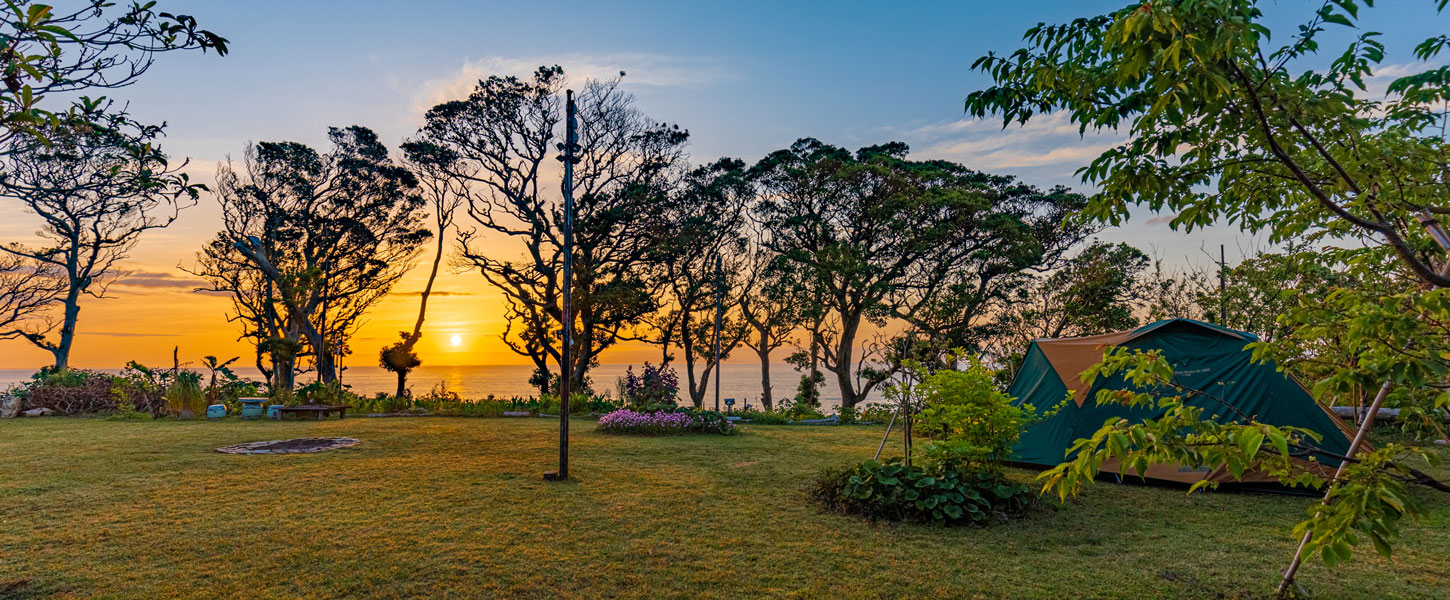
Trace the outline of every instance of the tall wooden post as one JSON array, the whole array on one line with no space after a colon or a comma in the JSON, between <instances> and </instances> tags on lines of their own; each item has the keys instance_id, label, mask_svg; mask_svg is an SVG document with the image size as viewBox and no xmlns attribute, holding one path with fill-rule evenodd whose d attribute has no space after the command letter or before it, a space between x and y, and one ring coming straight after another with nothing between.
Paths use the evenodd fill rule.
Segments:
<instances>
[{"instance_id":1,"label":"tall wooden post","mask_svg":"<svg viewBox=\"0 0 1450 600\"><path fill-rule=\"evenodd\" d=\"M717 256L716 272L717 298L717 310L714 333L714 353L715 373L714 408L716 412L720 412L720 384L723 374L723 366L721 362L721 342L723 318L723 295L724 291L723 256Z\"/></svg>"},{"instance_id":2,"label":"tall wooden post","mask_svg":"<svg viewBox=\"0 0 1450 600\"><path fill-rule=\"evenodd\" d=\"M570 401L572 392L573 330L572 290L574 238L573 233L574 208L573 187L573 166L579 162L578 151L577 111L572 90L566 90L566 136L561 148L564 154L559 158L564 164L564 175L562 189L564 198L563 233L562 299L560 371L561 375L560 389L559 462L557 471L545 472L545 480L564 480L569 478L569 429Z\"/></svg>"}]
</instances>

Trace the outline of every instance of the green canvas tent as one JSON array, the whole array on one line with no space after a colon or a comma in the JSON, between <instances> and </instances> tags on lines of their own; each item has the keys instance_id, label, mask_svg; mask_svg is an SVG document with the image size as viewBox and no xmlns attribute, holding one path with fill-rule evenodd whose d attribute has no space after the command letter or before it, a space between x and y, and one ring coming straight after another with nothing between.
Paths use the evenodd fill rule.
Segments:
<instances>
[{"instance_id":1,"label":"green canvas tent","mask_svg":"<svg viewBox=\"0 0 1450 600\"><path fill-rule=\"evenodd\" d=\"M1322 450L1343 456L1353 435L1333 413L1315 401L1303 387L1271 364L1253 362L1245 345L1257 339L1255 335L1185 318L1154 322L1134 330L1084 337L1034 340L1029 347L1022 366L1008 390L1017 405L1031 404L1041 413L1059 405L1071 394L1059 413L1027 429L1014 449L1013 462L1029 465L1054 466L1066 460L1066 452L1075 440L1091 436L1110 416L1139 420L1161 416L1161 410L1150 408L1130 409L1119 404L1097 405L1096 394L1101 389L1121 389L1128 386L1121 376L1101 378L1089 387L1079 375L1101 360L1104 349L1113 346L1160 351L1173 366L1178 383L1222 400L1263 423L1304 428L1318 432L1324 438L1317 444ZM1156 465L1144 475L1151 479L1190 483L1205 479L1223 482L1234 481L1223 469L1196 469L1175 465ZM1213 399L1194 396L1189 403L1205 408L1205 414L1225 423L1240 419L1238 414ZM1322 469L1339 465L1337 460L1319 455L1313 463L1305 457L1297 461L1307 468ZM1245 473L1245 483L1274 482L1266 473ZM1118 465L1113 460L1103 465L1103 473L1117 473Z\"/></svg>"}]
</instances>

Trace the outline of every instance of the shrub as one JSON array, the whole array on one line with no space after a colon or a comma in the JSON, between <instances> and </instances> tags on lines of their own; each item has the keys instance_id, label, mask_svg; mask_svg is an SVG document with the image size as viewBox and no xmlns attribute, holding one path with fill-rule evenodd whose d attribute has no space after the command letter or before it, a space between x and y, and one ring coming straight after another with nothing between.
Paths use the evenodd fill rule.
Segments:
<instances>
[{"instance_id":1,"label":"shrub","mask_svg":"<svg viewBox=\"0 0 1450 600\"><path fill-rule=\"evenodd\" d=\"M113 392L114 377L104 373L74 369L56 370L52 368L45 368L33 375L31 382L19 391L24 409L48 408L62 415L75 415L114 412L118 410L118 398Z\"/></svg>"},{"instance_id":2,"label":"shrub","mask_svg":"<svg viewBox=\"0 0 1450 600\"><path fill-rule=\"evenodd\" d=\"M183 418L203 414L206 410L204 393L200 384L201 379L199 374L187 371L181 371L176 373L171 384L166 388L165 396L168 409L173 414Z\"/></svg>"},{"instance_id":3,"label":"shrub","mask_svg":"<svg viewBox=\"0 0 1450 600\"><path fill-rule=\"evenodd\" d=\"M600 417L599 422L599 430L606 433L654 435L709 434L730 435L736 432L734 425L721 413L710 411L689 411L691 410L642 412L626 408L611 412Z\"/></svg>"},{"instance_id":4,"label":"shrub","mask_svg":"<svg viewBox=\"0 0 1450 600\"><path fill-rule=\"evenodd\" d=\"M934 523L941 525L985 525L994 520L1004 520L1022 515L1035 503L1036 495L1025 485L1009 481L1000 473L987 470L958 470L947 462L928 467L907 466L898 461L882 463L872 460L844 469L826 471L818 477L811 491L812 498L830 510L870 518Z\"/></svg>"},{"instance_id":5,"label":"shrub","mask_svg":"<svg viewBox=\"0 0 1450 600\"><path fill-rule=\"evenodd\" d=\"M924 376L915 391L925 408L915 417L914 431L933 440L926 447L927 458L939 462L950 462L961 468L993 468L1009 458L1013 447L1036 410L1030 406L1018 407L1012 405L1012 398L996 387L994 372L985 367L974 357L969 359L967 368L961 371L942 369Z\"/></svg>"},{"instance_id":6,"label":"shrub","mask_svg":"<svg viewBox=\"0 0 1450 600\"><path fill-rule=\"evenodd\" d=\"M626 405L638 411L674 410L677 404L678 384L677 373L667 365L653 366L646 361L639 375L635 374L632 366L627 369L622 391Z\"/></svg>"},{"instance_id":7,"label":"shrub","mask_svg":"<svg viewBox=\"0 0 1450 600\"><path fill-rule=\"evenodd\" d=\"M790 417L780 412L774 411L760 410L752 408L750 409L739 411L736 414L752 424L763 425L781 425L790 424L792 421Z\"/></svg>"}]
</instances>

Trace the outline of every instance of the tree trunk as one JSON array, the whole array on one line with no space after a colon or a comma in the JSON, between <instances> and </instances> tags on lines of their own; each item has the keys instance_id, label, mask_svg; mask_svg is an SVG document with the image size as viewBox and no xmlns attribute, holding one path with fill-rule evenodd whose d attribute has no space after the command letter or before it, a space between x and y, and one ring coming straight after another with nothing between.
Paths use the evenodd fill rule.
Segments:
<instances>
[{"instance_id":1,"label":"tree trunk","mask_svg":"<svg viewBox=\"0 0 1450 600\"><path fill-rule=\"evenodd\" d=\"M863 398L864 394L858 393L854 388L854 382L852 378L852 356L855 334L859 326L859 317L849 320L842 318L843 324L837 346L835 372L841 397L841 408L848 408L853 409Z\"/></svg>"},{"instance_id":2,"label":"tree trunk","mask_svg":"<svg viewBox=\"0 0 1450 600\"><path fill-rule=\"evenodd\" d=\"M394 398L403 398L405 391L405 384L407 373L403 371L397 371L397 389Z\"/></svg>"},{"instance_id":3,"label":"tree trunk","mask_svg":"<svg viewBox=\"0 0 1450 600\"><path fill-rule=\"evenodd\" d=\"M73 282L66 296L63 320L58 343L49 349L53 354L56 369L64 370L69 368L69 355L73 344L79 309L79 287Z\"/></svg>"},{"instance_id":4,"label":"tree trunk","mask_svg":"<svg viewBox=\"0 0 1450 600\"><path fill-rule=\"evenodd\" d=\"M762 387L761 404L765 411L773 410L773 399L770 374L770 344L769 333L764 327L759 330L760 341L757 352L761 362L761 377Z\"/></svg>"}]
</instances>

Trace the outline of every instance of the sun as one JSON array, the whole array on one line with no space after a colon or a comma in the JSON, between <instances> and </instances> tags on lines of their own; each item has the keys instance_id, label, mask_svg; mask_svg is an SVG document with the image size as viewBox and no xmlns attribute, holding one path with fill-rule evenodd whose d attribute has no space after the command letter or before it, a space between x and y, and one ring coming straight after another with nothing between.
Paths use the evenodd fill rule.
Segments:
<instances>
[{"instance_id":1,"label":"sun","mask_svg":"<svg viewBox=\"0 0 1450 600\"><path fill-rule=\"evenodd\" d=\"M456 347L461 345L463 341L461 335L453 334L449 340L451 345Z\"/></svg>"}]
</instances>

